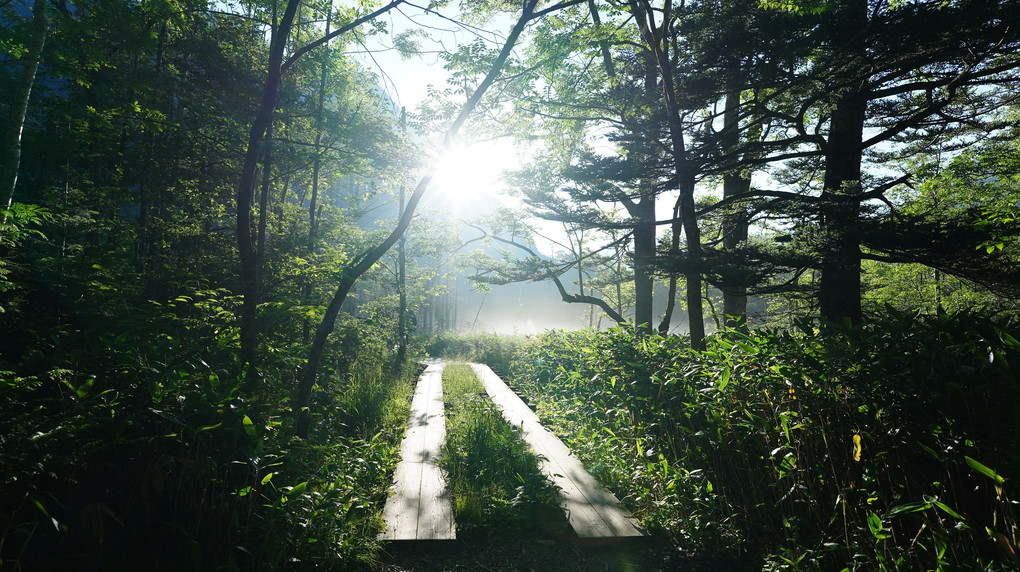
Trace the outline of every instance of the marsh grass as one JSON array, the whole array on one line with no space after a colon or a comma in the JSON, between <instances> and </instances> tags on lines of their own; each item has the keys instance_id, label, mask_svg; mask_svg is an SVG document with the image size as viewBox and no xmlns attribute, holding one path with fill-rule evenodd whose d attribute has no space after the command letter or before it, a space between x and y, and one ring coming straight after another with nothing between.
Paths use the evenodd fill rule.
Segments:
<instances>
[{"instance_id":1,"label":"marsh grass","mask_svg":"<svg viewBox=\"0 0 1020 572\"><path fill-rule=\"evenodd\" d=\"M564 530L565 518L558 504L557 490L540 471L537 457L530 451L518 428L508 424L486 395L483 387L468 365L451 363L443 373L444 397L447 410L447 438L442 465L447 474L455 505L455 516L460 536L511 534L535 535Z\"/></svg>"}]
</instances>

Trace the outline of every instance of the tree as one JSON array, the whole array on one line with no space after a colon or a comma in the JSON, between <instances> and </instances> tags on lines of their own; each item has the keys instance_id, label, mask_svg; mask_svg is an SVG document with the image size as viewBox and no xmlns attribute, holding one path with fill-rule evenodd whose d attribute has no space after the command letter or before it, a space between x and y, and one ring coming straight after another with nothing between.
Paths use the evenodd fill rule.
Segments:
<instances>
[{"instance_id":1,"label":"tree","mask_svg":"<svg viewBox=\"0 0 1020 572\"><path fill-rule=\"evenodd\" d=\"M317 328L309 353L307 364L301 376L296 404L299 413L296 434L301 437L307 436L311 425L311 397L324 347L343 303L357 279L370 269L403 235L413 219L417 206L432 182L438 167L438 160L434 160L408 198L397 224L385 239L372 248L364 252L343 269L335 291L327 307L322 321ZM569 0L537 11L538 0L528 0L498 53L480 82L459 110L444 134L441 148L446 150L450 146L487 91L502 72L503 68L525 27L534 20L573 4L579 0Z\"/></svg>"},{"instance_id":2,"label":"tree","mask_svg":"<svg viewBox=\"0 0 1020 572\"><path fill-rule=\"evenodd\" d=\"M0 223L0 241L3 236L14 197L21 157L22 133L33 85L42 56L48 30L47 11L47 0L33 0L31 33L28 40L19 77L10 107L9 121L5 138L5 153L0 181L0 196L5 197L3 219Z\"/></svg>"},{"instance_id":3,"label":"tree","mask_svg":"<svg viewBox=\"0 0 1020 572\"><path fill-rule=\"evenodd\" d=\"M273 27L268 57L267 75L263 85L261 99L250 129L236 197L237 242L241 266L241 277L243 304L241 311L241 358L248 368L247 378L252 385L257 378L257 309L260 293L256 244L252 204L255 194L256 174L264 140L273 121L282 79L285 72L306 54L326 44L334 38L353 30L400 5L404 0L394 0L371 12L355 17L349 22L298 48L285 59L285 51L301 0L288 0L280 20Z\"/></svg>"},{"instance_id":4,"label":"tree","mask_svg":"<svg viewBox=\"0 0 1020 572\"><path fill-rule=\"evenodd\" d=\"M838 3L813 33L816 44L824 48L785 90L804 90L787 112L773 106L771 116L783 118L794 135L762 144L759 149L781 144L787 150L794 141L798 146L784 156L819 154L824 175L815 204L820 230L817 234L805 228L803 235L819 251L819 300L822 315L831 320L848 319L854 323L862 320L860 290L862 233L868 201L883 200L885 193L907 178L877 177L867 171L895 154L896 142L912 137L945 142L957 136L959 127L993 116L990 112L1011 100L984 93L979 102L974 97L979 86L996 84L1018 65L1016 34L999 19L1009 15L1011 6L980 2L957 6L937 6L925 3L894 7L858 0ZM994 119L982 129L996 129Z\"/></svg>"}]
</instances>

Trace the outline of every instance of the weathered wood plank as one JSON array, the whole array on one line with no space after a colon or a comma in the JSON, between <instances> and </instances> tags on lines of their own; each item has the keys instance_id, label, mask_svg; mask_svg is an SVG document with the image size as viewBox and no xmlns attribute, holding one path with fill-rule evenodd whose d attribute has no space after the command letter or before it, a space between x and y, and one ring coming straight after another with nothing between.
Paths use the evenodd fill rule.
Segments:
<instances>
[{"instance_id":1,"label":"weathered wood plank","mask_svg":"<svg viewBox=\"0 0 1020 572\"><path fill-rule=\"evenodd\" d=\"M618 499L587 472L581 463L557 437L542 426L537 416L489 367L481 364L472 364L473 369L493 401L501 408L508 422L521 427L525 439L536 453L546 459L541 463L543 472L561 489L561 505L578 537L589 538L624 537L644 536L634 519L619 503Z\"/></svg>"},{"instance_id":2,"label":"weathered wood plank","mask_svg":"<svg viewBox=\"0 0 1020 572\"><path fill-rule=\"evenodd\" d=\"M445 418L442 394L442 373L445 363L435 362L427 367L416 386L405 436L401 444L402 458L394 473L393 488L382 513L387 528L378 536L383 540L432 540L455 539L455 532L452 501L446 488L444 476L437 463L445 440Z\"/></svg>"}]
</instances>

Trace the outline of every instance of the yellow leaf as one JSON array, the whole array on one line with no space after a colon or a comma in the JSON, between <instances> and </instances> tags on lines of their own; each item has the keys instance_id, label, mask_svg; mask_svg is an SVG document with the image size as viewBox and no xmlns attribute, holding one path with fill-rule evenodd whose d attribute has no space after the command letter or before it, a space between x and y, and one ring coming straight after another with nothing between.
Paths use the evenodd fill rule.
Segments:
<instances>
[{"instance_id":1,"label":"yellow leaf","mask_svg":"<svg viewBox=\"0 0 1020 572\"><path fill-rule=\"evenodd\" d=\"M860 462L862 453L862 440L860 434L853 434L853 458L855 462Z\"/></svg>"}]
</instances>

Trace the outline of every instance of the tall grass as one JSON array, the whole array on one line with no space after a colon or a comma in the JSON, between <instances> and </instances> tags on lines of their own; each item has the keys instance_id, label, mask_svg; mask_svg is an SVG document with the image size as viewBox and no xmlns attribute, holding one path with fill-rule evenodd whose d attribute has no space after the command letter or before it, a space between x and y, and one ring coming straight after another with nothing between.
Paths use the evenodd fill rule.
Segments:
<instances>
[{"instance_id":1,"label":"tall grass","mask_svg":"<svg viewBox=\"0 0 1020 572\"><path fill-rule=\"evenodd\" d=\"M1012 500L1020 470L1020 394L1017 390L1020 336L1017 326L965 314L920 317L891 312L878 322L855 328L801 321L796 331L724 332L711 337L706 352L687 351L682 337L635 336L626 331L592 332L551 332L543 336L498 344L511 350L510 382L538 408L538 413L651 530L671 536L679 545L735 552L760 559L764 568L805 570L1016 569L1020 531Z\"/></svg>"},{"instance_id":2,"label":"tall grass","mask_svg":"<svg viewBox=\"0 0 1020 572\"><path fill-rule=\"evenodd\" d=\"M454 502L459 536L528 535L563 529L566 520L558 504L557 491L540 472L536 456L530 452L519 428L509 425L487 397L481 384L469 366L462 364L449 364L443 374L444 398L447 404L447 438L442 465L447 474Z\"/></svg>"}]
</instances>

